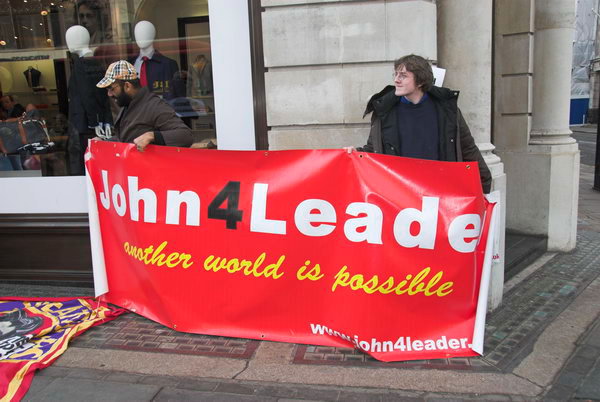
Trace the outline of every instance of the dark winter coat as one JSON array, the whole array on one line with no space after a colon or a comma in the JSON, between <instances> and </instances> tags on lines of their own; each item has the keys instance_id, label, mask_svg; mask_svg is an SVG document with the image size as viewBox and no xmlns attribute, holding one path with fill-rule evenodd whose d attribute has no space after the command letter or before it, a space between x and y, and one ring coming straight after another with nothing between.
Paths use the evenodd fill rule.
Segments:
<instances>
[{"instance_id":1,"label":"dark winter coat","mask_svg":"<svg viewBox=\"0 0 600 402\"><path fill-rule=\"evenodd\" d=\"M104 76L105 71L98 61L90 57L80 57L77 55L72 55L73 66L69 82L68 92L69 100L69 122L81 133L86 132L90 127L94 127L101 123L112 123L112 115L110 109L109 101L106 90L95 86Z\"/></svg>"},{"instance_id":2,"label":"dark winter coat","mask_svg":"<svg viewBox=\"0 0 600 402\"><path fill-rule=\"evenodd\" d=\"M489 194L492 180L491 174L483 158L457 105L459 92L439 87L432 87L428 93L435 105L437 110L439 138L439 160L444 161L474 161L478 162L483 192ZM370 134L366 145L358 150L368 152L380 153L399 156L397 119L395 107L400 98L395 95L395 86L388 86L370 98L365 111L365 115L372 113Z\"/></svg>"}]
</instances>

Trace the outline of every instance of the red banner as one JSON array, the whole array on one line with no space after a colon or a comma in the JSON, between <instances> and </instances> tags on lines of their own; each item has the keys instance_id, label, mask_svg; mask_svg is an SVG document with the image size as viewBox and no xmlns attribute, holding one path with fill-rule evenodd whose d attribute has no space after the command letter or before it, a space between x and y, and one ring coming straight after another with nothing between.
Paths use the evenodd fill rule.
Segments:
<instances>
[{"instance_id":1,"label":"red banner","mask_svg":"<svg viewBox=\"0 0 600 402\"><path fill-rule=\"evenodd\" d=\"M117 304L179 331L310 344L356 347L383 361L422 359L475 355L474 335L477 308L482 280L484 260L490 265L490 254L484 259L493 206L482 195L477 164L429 161L339 150L281 151L213 151L152 146L140 154L133 145L91 141L86 164L93 187L90 210L92 233L98 219L101 235L94 247L97 288L103 288L101 265L105 265L108 292L103 296L106 301ZM94 202L99 215L93 216ZM485 304L478 310L485 314Z\"/></svg>"}]
</instances>

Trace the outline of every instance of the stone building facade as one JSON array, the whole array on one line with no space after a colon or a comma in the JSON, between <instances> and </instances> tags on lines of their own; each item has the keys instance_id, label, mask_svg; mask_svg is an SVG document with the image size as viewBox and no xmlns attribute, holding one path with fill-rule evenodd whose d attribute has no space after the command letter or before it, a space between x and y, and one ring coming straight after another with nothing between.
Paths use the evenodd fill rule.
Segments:
<instances>
[{"instance_id":1,"label":"stone building facade","mask_svg":"<svg viewBox=\"0 0 600 402\"><path fill-rule=\"evenodd\" d=\"M570 73L575 10L575 0L232 0L180 0L185 6L176 10L154 0L109 0L113 37L126 39L127 31L138 19L155 19L160 41L179 43L185 39L176 25L209 20L213 72L216 139L220 149L307 149L365 145L370 121L362 116L368 98L392 81L393 60L410 52L424 56L446 71L444 86L460 90L459 104L493 176L493 190L500 191L502 202L500 240L503 248L505 229L547 237L549 250L566 251L575 248L579 165L579 150L569 130ZM20 250L11 261L29 261L25 241L15 244L15 234L29 236L53 251L61 249L58 232L78 239L86 236L86 204L82 178L0 178L0 184L10 196L0 198L0 244ZM504 278L502 259L494 266L491 291L491 307L501 303ZM7 264L0 263L0 278L24 278ZM34 261L29 265L38 273L47 261ZM47 201L43 205L30 202L34 197ZM57 201L66 194L71 194L68 201ZM55 48L53 54L64 53L64 48ZM38 195L31 196L33 182ZM76 267L76 260L65 264Z\"/></svg>"}]
</instances>

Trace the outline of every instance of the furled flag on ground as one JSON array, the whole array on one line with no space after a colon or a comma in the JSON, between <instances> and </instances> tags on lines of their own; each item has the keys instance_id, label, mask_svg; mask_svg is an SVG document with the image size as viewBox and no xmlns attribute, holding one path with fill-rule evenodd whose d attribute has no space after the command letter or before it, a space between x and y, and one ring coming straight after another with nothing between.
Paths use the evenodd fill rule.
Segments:
<instances>
[{"instance_id":1,"label":"furled flag on ground","mask_svg":"<svg viewBox=\"0 0 600 402\"><path fill-rule=\"evenodd\" d=\"M115 308L91 298L0 298L0 401L19 401L29 389L35 371L49 366L65 351L70 340L92 327L111 320L124 313L126 310Z\"/></svg>"}]
</instances>

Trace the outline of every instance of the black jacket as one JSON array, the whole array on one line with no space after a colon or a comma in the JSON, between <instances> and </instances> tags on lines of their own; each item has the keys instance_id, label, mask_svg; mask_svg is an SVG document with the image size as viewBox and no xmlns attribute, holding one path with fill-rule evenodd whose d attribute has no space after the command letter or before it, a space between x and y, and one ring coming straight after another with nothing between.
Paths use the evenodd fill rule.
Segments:
<instances>
[{"instance_id":1,"label":"black jacket","mask_svg":"<svg viewBox=\"0 0 600 402\"><path fill-rule=\"evenodd\" d=\"M91 57L80 57L77 55L72 55L73 66L69 82L68 92L69 100L69 122L81 133L86 132L89 127L94 127L101 123L111 123L113 121L106 89L97 88L96 85L104 76L105 71L98 61Z\"/></svg>"},{"instance_id":2,"label":"black jacket","mask_svg":"<svg viewBox=\"0 0 600 402\"><path fill-rule=\"evenodd\" d=\"M483 192L489 193L492 180L491 174L483 158L457 105L459 92L439 87L432 87L428 93L435 105L437 110L439 137L439 157L441 161L474 161L478 162ZM372 152L399 156L398 132L396 110L395 104L401 99L395 95L395 86L387 86L380 92L372 96L367 105L364 115L372 113L370 134L366 145L358 150Z\"/></svg>"}]
</instances>

